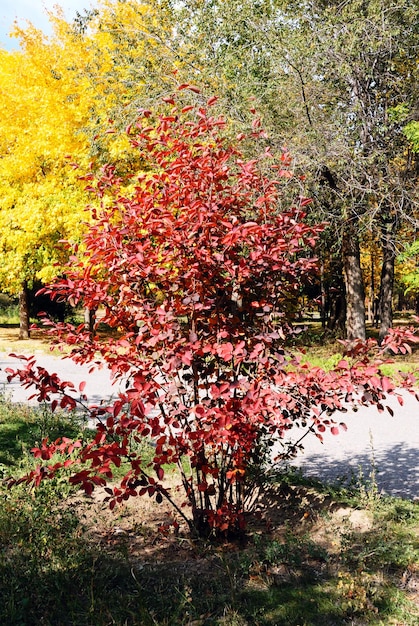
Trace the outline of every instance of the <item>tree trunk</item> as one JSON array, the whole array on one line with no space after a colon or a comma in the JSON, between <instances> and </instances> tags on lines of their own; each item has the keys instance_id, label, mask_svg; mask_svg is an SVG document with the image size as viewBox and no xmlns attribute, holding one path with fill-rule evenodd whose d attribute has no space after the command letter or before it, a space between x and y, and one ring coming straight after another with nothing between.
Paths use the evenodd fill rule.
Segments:
<instances>
[{"instance_id":1,"label":"tree trunk","mask_svg":"<svg viewBox=\"0 0 419 626\"><path fill-rule=\"evenodd\" d=\"M324 262L321 258L320 267L320 289L321 293L320 300L320 315L322 323L322 328L325 329L326 327L326 294L324 276Z\"/></svg>"},{"instance_id":2,"label":"tree trunk","mask_svg":"<svg viewBox=\"0 0 419 626\"><path fill-rule=\"evenodd\" d=\"M394 281L395 262L396 252L394 239L396 227L395 220L385 219L382 225L382 244L383 260L381 274L379 306L380 319L379 344L381 344L392 325L393 317L393 309L392 305Z\"/></svg>"},{"instance_id":3,"label":"tree trunk","mask_svg":"<svg viewBox=\"0 0 419 626\"><path fill-rule=\"evenodd\" d=\"M22 284L22 289L19 295L19 322L20 320L19 339L21 340L30 338L30 334L29 299L29 292L26 280Z\"/></svg>"},{"instance_id":4,"label":"tree trunk","mask_svg":"<svg viewBox=\"0 0 419 626\"><path fill-rule=\"evenodd\" d=\"M365 341L366 337L365 310L365 296L361 266L360 261L360 252L359 241L355 226L356 223L347 224L343 233L342 248L343 266L346 294L346 332L348 340L360 339Z\"/></svg>"},{"instance_id":5,"label":"tree trunk","mask_svg":"<svg viewBox=\"0 0 419 626\"><path fill-rule=\"evenodd\" d=\"M84 322L85 328L91 333L89 334L93 334L95 322L96 320L96 309L90 309L87 307L85 307L84 312Z\"/></svg>"},{"instance_id":6,"label":"tree trunk","mask_svg":"<svg viewBox=\"0 0 419 626\"><path fill-rule=\"evenodd\" d=\"M344 333L345 329L346 309L345 296L341 293L335 293L329 300L329 315L327 323L327 328L340 336Z\"/></svg>"},{"instance_id":7,"label":"tree trunk","mask_svg":"<svg viewBox=\"0 0 419 626\"><path fill-rule=\"evenodd\" d=\"M371 271L369 289L368 305L368 309L367 318L369 323L373 324L375 319L375 302L376 298L375 291L375 278L374 261L374 257L372 252L371 255L370 273Z\"/></svg>"}]
</instances>

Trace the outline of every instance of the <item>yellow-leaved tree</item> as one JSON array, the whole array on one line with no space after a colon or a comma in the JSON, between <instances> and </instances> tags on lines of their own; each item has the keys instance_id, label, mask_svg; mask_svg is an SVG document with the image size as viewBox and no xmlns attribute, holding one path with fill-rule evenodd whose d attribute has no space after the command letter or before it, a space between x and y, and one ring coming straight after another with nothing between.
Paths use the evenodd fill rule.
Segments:
<instances>
[{"instance_id":1,"label":"yellow-leaved tree","mask_svg":"<svg viewBox=\"0 0 419 626\"><path fill-rule=\"evenodd\" d=\"M89 198L80 174L103 163L111 162L126 173L135 173L141 166L130 147L125 131L127 124L134 121L140 107L146 106L149 99L165 95L165 91L176 86L176 55L171 54L167 34L171 28L169 13L155 5L129 1L103 0L95 11L90 11L70 25L59 8L49 16L53 26L53 35L48 38L30 24L25 28L14 26L22 49L11 52L0 50L0 289L20 298L20 338L29 336L29 290L36 281L48 281L56 274L68 256L63 240L79 238L89 217L85 210Z\"/></svg>"},{"instance_id":2,"label":"yellow-leaved tree","mask_svg":"<svg viewBox=\"0 0 419 626\"><path fill-rule=\"evenodd\" d=\"M21 338L28 336L28 290L36 280L49 280L57 270L55 265L65 259L65 247L60 243L62 239L78 237L86 220L84 210L87 203L87 197L77 171L69 165L73 161L82 166L87 166L89 150L88 142L82 131L90 114L87 95L88 85L80 69L84 61L75 47L62 46L58 38L48 42L39 31L30 26L24 30L16 30L22 50L10 52L0 49L0 284L2 290L20 296L21 322Z\"/></svg>"}]
</instances>

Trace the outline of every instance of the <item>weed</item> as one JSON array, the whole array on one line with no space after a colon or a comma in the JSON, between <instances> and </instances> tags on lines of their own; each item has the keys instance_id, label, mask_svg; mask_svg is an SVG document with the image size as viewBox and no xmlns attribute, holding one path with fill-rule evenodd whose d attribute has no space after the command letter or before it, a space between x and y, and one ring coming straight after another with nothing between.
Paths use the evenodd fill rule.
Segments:
<instances>
[{"instance_id":1,"label":"weed","mask_svg":"<svg viewBox=\"0 0 419 626\"><path fill-rule=\"evenodd\" d=\"M377 470L372 433L370 429L369 434L371 455L370 460L371 464L371 468L368 478L365 477L362 467L360 465L359 470L358 481L360 502L363 506L372 510L374 509L380 497L377 482Z\"/></svg>"},{"instance_id":2,"label":"weed","mask_svg":"<svg viewBox=\"0 0 419 626\"><path fill-rule=\"evenodd\" d=\"M10 325L19 325L19 308L18 304L10 304L6 306L0 306L0 324L9 326Z\"/></svg>"}]
</instances>

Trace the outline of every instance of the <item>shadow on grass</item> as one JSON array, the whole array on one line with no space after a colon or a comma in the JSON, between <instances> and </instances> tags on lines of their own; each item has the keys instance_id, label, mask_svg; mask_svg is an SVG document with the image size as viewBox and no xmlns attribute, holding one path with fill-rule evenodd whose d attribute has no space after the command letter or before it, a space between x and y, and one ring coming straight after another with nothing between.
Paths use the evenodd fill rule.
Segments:
<instances>
[{"instance_id":1,"label":"shadow on grass","mask_svg":"<svg viewBox=\"0 0 419 626\"><path fill-rule=\"evenodd\" d=\"M32 440L32 429L33 425L29 423L26 424L16 423L9 423L0 430L0 464L7 466L12 466L22 457L25 446L29 444Z\"/></svg>"},{"instance_id":2,"label":"shadow on grass","mask_svg":"<svg viewBox=\"0 0 419 626\"><path fill-rule=\"evenodd\" d=\"M61 501L57 498L57 486L45 483L36 494L29 494L23 489L1 494L0 525L0 623L4 626L89 626L119 625L124 626L300 626L304 624L319 626L390 623L401 605L394 580L415 559L411 539L403 527L398 534L376 532L375 527L367 532L346 532L339 555L302 532L296 523L279 525L280 533L261 533L252 535L246 544L195 544L186 537L161 538L154 531L144 530L144 542L137 531L89 533L83 524L79 500ZM399 507L400 522L413 513L403 502ZM401 618L406 626L415 624L414 616L410 622L403 614Z\"/></svg>"},{"instance_id":3,"label":"shadow on grass","mask_svg":"<svg viewBox=\"0 0 419 626\"><path fill-rule=\"evenodd\" d=\"M336 596L325 588L322 584L308 583L302 586L300 582L298 586L290 584L279 587L271 587L266 591L249 591L243 594L243 601L252 606L256 621L252 622L261 626L297 626L308 623L312 626L329 626L349 623L344 617L338 605Z\"/></svg>"},{"instance_id":4,"label":"shadow on grass","mask_svg":"<svg viewBox=\"0 0 419 626\"><path fill-rule=\"evenodd\" d=\"M206 626L216 625L243 626L343 626L347 624L383 624L397 616L397 593L390 594L377 591L376 577L381 574L377 564L368 574L353 572L340 579L329 570L320 575L318 567L291 569L285 581L277 581L269 574L256 576L245 564L245 555L233 556L225 551L223 557L185 562L165 560L163 555L155 564L135 562L107 554L105 549L89 546L80 541L74 551L67 548L65 558L54 549L36 563L24 555L0 559L0 623L5 626L36 626L41 623L50 626L104 626L110 624L129 626ZM412 621L403 621L404 626L416 624L412 614Z\"/></svg>"},{"instance_id":5,"label":"shadow on grass","mask_svg":"<svg viewBox=\"0 0 419 626\"><path fill-rule=\"evenodd\" d=\"M345 624L346 622L333 593L317 580L308 580L280 585L264 584L265 589L252 589L248 587L248 577L242 570L239 560L227 556L222 562L218 559L208 559L204 562L178 563L163 560L154 564L132 564L122 558L114 558L79 541L73 552L67 543L66 555L61 555L52 547L48 556L44 555L36 561L23 551L20 555L15 553L0 559L0 623L4 626L36 626L41 623L50 626L118 625L131 626L181 625L242 624L281 626L295 626L306 622L309 615L311 625Z\"/></svg>"},{"instance_id":6,"label":"shadow on grass","mask_svg":"<svg viewBox=\"0 0 419 626\"><path fill-rule=\"evenodd\" d=\"M139 587L131 575L129 567L116 560L102 556L95 550L90 550L80 543L75 553L67 555L68 563L64 562L53 554L51 560L36 564L28 558L0 558L0 623L4 626L35 626L41 624L53 626L67 625L71 626L117 624L154 624L141 597Z\"/></svg>"}]
</instances>

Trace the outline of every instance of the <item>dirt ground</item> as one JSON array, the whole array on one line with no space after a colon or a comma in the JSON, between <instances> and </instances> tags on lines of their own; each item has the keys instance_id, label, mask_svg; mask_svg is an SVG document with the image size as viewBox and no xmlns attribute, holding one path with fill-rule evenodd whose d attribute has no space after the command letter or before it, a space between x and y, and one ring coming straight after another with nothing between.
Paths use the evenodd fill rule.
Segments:
<instances>
[{"instance_id":1,"label":"dirt ground","mask_svg":"<svg viewBox=\"0 0 419 626\"><path fill-rule=\"evenodd\" d=\"M185 563L191 558L196 564L197 559L206 557L206 551L202 552L202 543L191 540L186 523L174 514L167 503L159 504L148 496L131 498L111 511L104 499L107 495L102 488L97 488L91 496L80 495L71 499L70 503L84 526L87 538L97 545L116 546L129 543L130 558L138 559L145 563L151 564L162 558ZM260 499L258 507L248 516L247 537L258 535L281 541L291 527L296 536L309 534L311 539L331 553L337 552L340 546L339 535L342 531L363 533L372 530L372 516L370 512L343 506L309 488L303 487L292 488L285 486L267 491ZM222 549L243 549L248 541L220 541L217 545ZM170 527L170 523L174 518L180 523L177 531ZM182 505L182 497L179 493L176 497L177 504Z\"/></svg>"}]
</instances>

